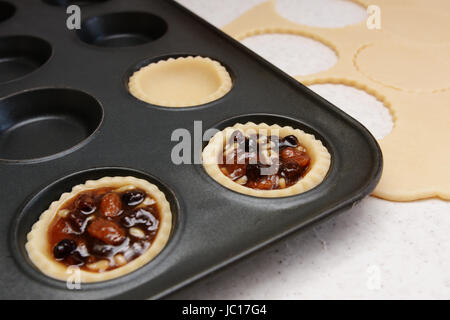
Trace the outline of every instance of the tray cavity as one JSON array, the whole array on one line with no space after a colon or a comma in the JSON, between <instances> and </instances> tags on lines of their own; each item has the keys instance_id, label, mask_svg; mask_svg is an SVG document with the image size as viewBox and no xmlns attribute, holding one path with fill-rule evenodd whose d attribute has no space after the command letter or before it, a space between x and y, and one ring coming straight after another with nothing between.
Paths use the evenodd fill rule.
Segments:
<instances>
[{"instance_id":1,"label":"tray cavity","mask_svg":"<svg viewBox=\"0 0 450 320\"><path fill-rule=\"evenodd\" d=\"M0 1L0 23L12 17L14 14L16 10L14 6L13 5L9 3L4 1Z\"/></svg>"},{"instance_id":2,"label":"tray cavity","mask_svg":"<svg viewBox=\"0 0 450 320\"><path fill-rule=\"evenodd\" d=\"M123 47L141 45L156 40L165 34L167 30L167 25L165 21L158 17L150 13L134 12L121 12L91 17L83 21L80 29L77 33L81 40L89 44L104 47Z\"/></svg>"},{"instance_id":3,"label":"tray cavity","mask_svg":"<svg viewBox=\"0 0 450 320\"><path fill-rule=\"evenodd\" d=\"M128 279L138 277L146 277L141 274L150 271L159 261L164 261L163 256L172 250L174 243L178 237L174 235L179 233L180 225L183 221L180 216L180 207L177 199L173 191L158 179L144 172L132 169L119 167L105 167L85 170L64 177L52 183L33 196L30 201L26 203L17 216L13 221L11 228L10 239L11 247L14 257L23 270L31 276L48 284L56 286L65 289L65 283L61 281L49 278L39 271L33 264L28 257L25 247L27 236L32 226L39 218L42 213L49 208L52 202L58 200L63 193L70 192L73 187L77 185L82 184L89 180L97 180L104 177L125 176L132 176L137 178L146 180L155 185L165 194L166 198L170 205L172 214L172 226L171 235L168 242L162 251L152 260L144 266L133 272L119 278L96 284L83 284L83 289L88 289L92 287L97 288L116 283L120 283Z\"/></svg>"},{"instance_id":4,"label":"tray cavity","mask_svg":"<svg viewBox=\"0 0 450 320\"><path fill-rule=\"evenodd\" d=\"M83 6L93 4L101 3L109 0L41 0L44 2L51 5L56 6L66 7L70 5L74 5Z\"/></svg>"},{"instance_id":5,"label":"tray cavity","mask_svg":"<svg viewBox=\"0 0 450 320\"><path fill-rule=\"evenodd\" d=\"M0 83L6 82L20 78L34 71L48 61L52 54L52 46L47 42L39 38L28 36L10 36L0 38Z\"/></svg>"},{"instance_id":6,"label":"tray cavity","mask_svg":"<svg viewBox=\"0 0 450 320\"><path fill-rule=\"evenodd\" d=\"M219 62L208 57L181 55L177 55L169 57L162 57L155 59L148 59L140 63L129 71L129 80L127 84L127 88L134 97L149 104L165 107L190 107L202 105L221 99L231 91L233 84L232 76L225 66Z\"/></svg>"},{"instance_id":7,"label":"tray cavity","mask_svg":"<svg viewBox=\"0 0 450 320\"><path fill-rule=\"evenodd\" d=\"M25 161L42 159L60 154L64 151L78 147L98 129L103 117L103 110L99 102L91 96L80 91L69 89L47 88L22 92L6 98L0 101L0 159L10 161Z\"/></svg>"}]
</instances>

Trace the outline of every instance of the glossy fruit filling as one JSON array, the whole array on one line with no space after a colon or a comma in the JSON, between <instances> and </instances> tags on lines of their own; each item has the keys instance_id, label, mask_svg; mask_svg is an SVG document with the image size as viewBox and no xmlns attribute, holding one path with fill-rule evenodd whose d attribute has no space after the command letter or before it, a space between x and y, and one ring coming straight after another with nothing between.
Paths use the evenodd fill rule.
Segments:
<instances>
[{"instance_id":1,"label":"glossy fruit filling","mask_svg":"<svg viewBox=\"0 0 450 320\"><path fill-rule=\"evenodd\" d=\"M157 234L159 226L159 213L157 204L152 197L141 190L127 187L126 190L106 188L85 191L65 203L59 210L51 224L48 233L49 244L53 255L56 260L68 266L77 266L85 270L93 272L102 272L120 267L135 259L141 255L149 248Z\"/></svg>"},{"instance_id":2,"label":"glossy fruit filling","mask_svg":"<svg viewBox=\"0 0 450 320\"><path fill-rule=\"evenodd\" d=\"M223 173L232 180L239 184L253 189L266 190L274 190L287 188L297 183L308 171L311 161L306 149L302 146L294 135L289 135L282 138L275 135L268 136L261 134L254 134L247 136L237 129L231 136L225 146L221 157L223 157L219 167Z\"/></svg>"}]
</instances>

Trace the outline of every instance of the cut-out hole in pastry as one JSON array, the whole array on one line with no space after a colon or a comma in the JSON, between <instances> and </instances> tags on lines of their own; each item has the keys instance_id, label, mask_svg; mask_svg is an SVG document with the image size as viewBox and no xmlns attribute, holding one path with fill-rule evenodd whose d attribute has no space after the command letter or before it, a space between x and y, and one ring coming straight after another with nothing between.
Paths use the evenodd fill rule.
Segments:
<instances>
[{"instance_id":1,"label":"cut-out hole in pastry","mask_svg":"<svg viewBox=\"0 0 450 320\"><path fill-rule=\"evenodd\" d=\"M380 101L375 97L362 90L350 86L339 84L317 84L309 86L309 88L338 107L361 123L373 134L375 138L380 139L386 136L392 131L393 125L393 121L392 116L388 108Z\"/></svg>"},{"instance_id":2,"label":"cut-out hole in pastry","mask_svg":"<svg viewBox=\"0 0 450 320\"><path fill-rule=\"evenodd\" d=\"M151 104L166 107L190 107L205 104L219 99L228 93L232 87L232 79L226 68L216 61L209 58L188 56L188 57L171 58L152 63L139 69L130 77L128 85L130 93L138 99Z\"/></svg>"},{"instance_id":3,"label":"cut-out hole in pastry","mask_svg":"<svg viewBox=\"0 0 450 320\"><path fill-rule=\"evenodd\" d=\"M266 1L267 0L225 0L176 0L177 2L186 7L215 26L221 27L229 23L236 18L237 18L246 11L257 5Z\"/></svg>"},{"instance_id":4,"label":"cut-out hole in pastry","mask_svg":"<svg viewBox=\"0 0 450 320\"><path fill-rule=\"evenodd\" d=\"M447 60L450 55L450 49L445 47L437 49L420 44L406 43L376 43L376 44L364 46L358 52L354 61L356 68L364 75L370 79L388 87L403 91L420 93L441 91L450 88L450 65Z\"/></svg>"},{"instance_id":5,"label":"cut-out hole in pastry","mask_svg":"<svg viewBox=\"0 0 450 320\"><path fill-rule=\"evenodd\" d=\"M297 23L311 26L333 28L356 24L365 20L367 16L365 8L355 2L343 0L276 0L276 6L277 12L282 16L291 21Z\"/></svg>"},{"instance_id":6,"label":"cut-out hole in pastry","mask_svg":"<svg viewBox=\"0 0 450 320\"><path fill-rule=\"evenodd\" d=\"M337 56L335 52L327 46L318 41L314 40L310 38L292 34L262 34L245 38L242 43L291 76L302 76L315 73L329 69L337 63Z\"/></svg>"},{"instance_id":7,"label":"cut-out hole in pastry","mask_svg":"<svg viewBox=\"0 0 450 320\"><path fill-rule=\"evenodd\" d=\"M448 111L450 87L450 65L447 58L450 57L449 34L450 1L440 0L433 1L409 0L407 7L401 0L371 1L353 0L363 6L372 5L381 5L381 30L368 30L365 21L341 28L312 28L303 24L313 25L317 17L309 23L305 19L295 22L295 15L302 15L306 13L292 8L301 3L317 7L316 11L325 10L330 22L320 26L325 27L340 17L340 12L330 6L323 6L324 0L273 0L254 9L226 26L226 31L232 36L240 40L245 36L270 31L295 31L319 39L336 50L342 62L353 59L353 63L343 63L328 71L326 75L321 73L305 78L297 78L308 84L331 82L351 85L364 90L382 100L391 111L395 122L395 130L380 143L383 150L384 162L383 175L373 195L390 200L407 201L434 197L449 198L449 180L444 174L442 168L447 167L444 146L448 145ZM417 157L417 143L427 144L427 153L430 157ZM282 2L291 4L291 8L281 15L276 12L276 1L279 9ZM427 168L427 174L418 179L413 173L423 167ZM385 132L372 132L378 137L387 135L387 126ZM344 81L348 75L353 81ZM354 74L355 68L362 76ZM290 22L286 17L290 16Z\"/></svg>"}]
</instances>

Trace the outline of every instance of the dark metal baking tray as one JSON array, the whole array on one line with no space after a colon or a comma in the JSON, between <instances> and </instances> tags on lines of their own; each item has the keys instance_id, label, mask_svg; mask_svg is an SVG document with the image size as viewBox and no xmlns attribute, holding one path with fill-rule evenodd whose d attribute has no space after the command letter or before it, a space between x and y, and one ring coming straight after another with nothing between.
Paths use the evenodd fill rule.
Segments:
<instances>
[{"instance_id":1,"label":"dark metal baking tray","mask_svg":"<svg viewBox=\"0 0 450 320\"><path fill-rule=\"evenodd\" d=\"M8 50L9 45L27 49L32 56L23 58L32 66L42 64L40 68L18 79L0 82L0 222L0 298L92 299L97 298L159 298L290 233L350 207L372 191L379 180L382 168L382 156L377 142L363 126L323 99L226 35L174 2L163 0L109 0L82 7L82 19L118 12L150 13L150 28L154 34L144 34L131 30L123 39L115 40L107 33L116 27L140 19L131 14L114 15L112 21L102 26L104 38L96 38L91 34L78 34L65 27L67 15L63 7L49 5L43 1L8 1L16 7L12 17L0 23L0 55ZM78 183L108 175L131 175L148 179L157 184L166 193L176 217L170 242L158 257L137 271L118 279L102 283L82 285L82 290L67 290L65 283L45 277L28 260L24 246L27 233L43 211L64 192ZM313 134L322 140L332 155L331 169L324 182L314 189L303 194L279 199L260 199L236 193L219 185L205 173L201 165L176 165L171 162L171 134L174 129L186 128L192 132L194 120L203 120L203 129L215 127L220 129L238 122L250 121L293 126ZM199 107L170 109L147 104L134 98L128 91L126 83L130 74L144 64L164 58L187 55L201 55L217 60L227 67L234 81L233 89L223 98ZM20 131L14 132L14 125L26 119L42 119L36 122L36 134L24 141ZM119 48L97 46L84 42L128 41L138 43L153 37L154 41L139 45ZM30 38L12 39L16 35L40 38L47 42L34 43ZM5 65L4 69L16 75L24 70ZM12 161L12 159L39 158L32 161ZM70 141L72 148L63 150ZM19 136L8 137L11 132ZM43 63L46 54L50 59Z\"/></svg>"}]
</instances>

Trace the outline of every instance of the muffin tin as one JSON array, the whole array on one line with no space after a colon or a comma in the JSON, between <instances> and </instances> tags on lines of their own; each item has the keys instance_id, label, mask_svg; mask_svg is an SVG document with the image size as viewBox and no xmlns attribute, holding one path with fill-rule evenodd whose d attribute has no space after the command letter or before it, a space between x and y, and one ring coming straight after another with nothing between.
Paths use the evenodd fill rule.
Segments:
<instances>
[{"instance_id":1,"label":"muffin tin","mask_svg":"<svg viewBox=\"0 0 450 320\"><path fill-rule=\"evenodd\" d=\"M229 37L174 2L165 0L128 0L82 1L82 30L66 29L67 15L63 6L77 1L59 0L9 1L0 1L0 71L0 137L0 212L0 266L1 298L56 298L60 299L127 298L159 298L283 236L350 207L373 190L380 177L383 157L376 141L364 127L332 105ZM97 284L82 284L81 290L68 290L65 283L45 277L29 261L25 251L26 235L41 213L64 192L69 191L74 185L105 176L128 176L143 178L155 184L167 195L175 218L171 237L167 246L154 260L139 270L121 278ZM292 126L313 134L323 142L332 156L331 168L324 182L314 189L303 194L279 199L260 199L236 193L224 188L207 175L201 165L174 165L171 160L171 150L179 141L171 141L171 133L178 128L187 128L194 137L194 121L202 120L203 130L212 128L220 129L248 121ZM209 57L225 66L233 78L233 89L221 99L201 106L185 108L167 108L147 104L134 98L127 90L128 77L143 65L163 59L190 55Z\"/></svg>"}]
</instances>

